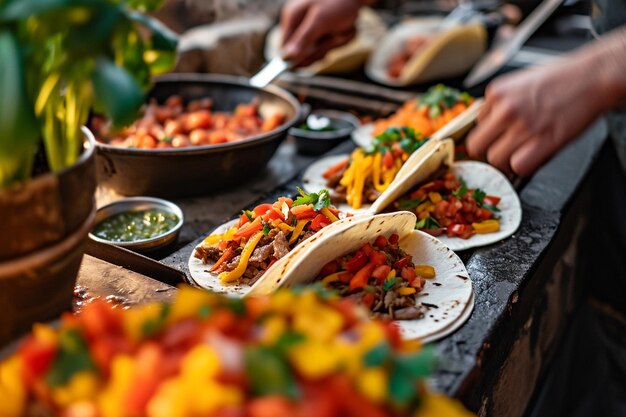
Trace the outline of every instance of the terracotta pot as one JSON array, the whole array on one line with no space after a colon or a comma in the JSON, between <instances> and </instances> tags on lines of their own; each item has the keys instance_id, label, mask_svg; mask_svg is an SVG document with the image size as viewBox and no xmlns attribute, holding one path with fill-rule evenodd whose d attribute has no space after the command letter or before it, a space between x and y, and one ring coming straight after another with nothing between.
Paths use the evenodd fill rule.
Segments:
<instances>
[{"instance_id":1,"label":"terracotta pot","mask_svg":"<svg viewBox=\"0 0 626 417\"><path fill-rule=\"evenodd\" d=\"M34 322L50 320L71 307L74 286L82 258L87 235L93 225L95 214L94 194L96 185L94 149L94 138L85 128L85 151L74 165L58 173L42 175L20 185L0 192L0 217L4 221L0 233L0 301L2 312L0 316L0 345L4 344L29 329Z\"/></svg>"},{"instance_id":2,"label":"terracotta pot","mask_svg":"<svg viewBox=\"0 0 626 417\"><path fill-rule=\"evenodd\" d=\"M95 140L89 129L83 128L85 136L85 148L83 153L75 164L57 173L48 173L0 192L0 217L2 224L0 231L0 262L13 259L58 242L78 229L94 209L94 195L96 187L95 162Z\"/></svg>"}]
</instances>

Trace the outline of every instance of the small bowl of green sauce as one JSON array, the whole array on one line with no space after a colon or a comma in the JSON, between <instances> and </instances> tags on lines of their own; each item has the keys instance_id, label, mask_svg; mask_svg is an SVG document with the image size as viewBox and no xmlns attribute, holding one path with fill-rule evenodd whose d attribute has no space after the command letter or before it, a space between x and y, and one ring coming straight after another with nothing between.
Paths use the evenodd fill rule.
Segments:
<instances>
[{"instance_id":1,"label":"small bowl of green sauce","mask_svg":"<svg viewBox=\"0 0 626 417\"><path fill-rule=\"evenodd\" d=\"M174 242L177 238L184 221L182 210L176 205L166 200L148 197L131 197L113 202L98 209L96 214L95 225L89 235L92 240L115 245L137 251L145 252L162 248Z\"/></svg>"}]
</instances>

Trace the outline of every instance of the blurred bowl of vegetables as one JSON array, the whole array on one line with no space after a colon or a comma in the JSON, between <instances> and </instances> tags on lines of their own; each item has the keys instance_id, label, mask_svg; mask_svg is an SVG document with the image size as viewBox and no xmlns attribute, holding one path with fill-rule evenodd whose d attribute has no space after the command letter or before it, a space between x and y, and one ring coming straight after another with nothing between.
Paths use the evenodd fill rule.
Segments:
<instances>
[{"instance_id":1,"label":"blurred bowl of vegetables","mask_svg":"<svg viewBox=\"0 0 626 417\"><path fill-rule=\"evenodd\" d=\"M418 342L403 341L397 328L389 322L372 321L352 302L314 288L281 290L269 297L236 299L185 286L180 288L173 303L137 306L127 309L113 308L103 300L93 300L77 314L64 314L56 327L40 324L0 363L0 402L6 417L33 415L30 410L37 410L37 415L183 417L189 416L302 417L438 417L471 417L459 403L429 390L427 380L435 364L433 350L422 348Z\"/></svg>"},{"instance_id":2,"label":"blurred bowl of vegetables","mask_svg":"<svg viewBox=\"0 0 626 417\"><path fill-rule=\"evenodd\" d=\"M158 250L171 244L177 240L181 228L184 222L183 211L175 204L166 200L148 197L130 197L113 202L98 209L96 213L95 225L89 234L90 239L103 243L111 244L135 251L144 252Z\"/></svg>"},{"instance_id":3,"label":"blurred bowl of vegetables","mask_svg":"<svg viewBox=\"0 0 626 417\"><path fill-rule=\"evenodd\" d=\"M160 197L178 197L205 194L244 183L261 173L290 129L300 119L300 105L294 97L283 89L273 86L260 89L249 85L247 78L208 74L169 74L157 78L142 113L133 125L118 131L113 131L102 118L92 117L90 125L97 140L97 162L99 182L123 195L150 195Z\"/></svg>"},{"instance_id":4,"label":"blurred bowl of vegetables","mask_svg":"<svg viewBox=\"0 0 626 417\"><path fill-rule=\"evenodd\" d=\"M294 137L297 149L299 153L313 155L320 155L330 150L345 140L349 138L351 134L360 124L359 119L350 113L336 110L315 110L309 114L307 118L301 123L289 130L289 134Z\"/></svg>"}]
</instances>

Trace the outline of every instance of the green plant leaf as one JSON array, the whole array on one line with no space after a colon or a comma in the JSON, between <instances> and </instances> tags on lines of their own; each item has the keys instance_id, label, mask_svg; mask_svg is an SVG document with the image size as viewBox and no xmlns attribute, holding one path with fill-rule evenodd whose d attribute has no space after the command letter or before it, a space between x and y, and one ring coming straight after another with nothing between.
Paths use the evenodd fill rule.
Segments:
<instances>
[{"instance_id":1,"label":"green plant leaf","mask_svg":"<svg viewBox=\"0 0 626 417\"><path fill-rule=\"evenodd\" d=\"M27 179L32 168L32 160L40 135L37 122L33 111L33 107L28 98L23 73L23 63L15 37L7 31L2 31L0 35L0 170L0 188L4 188L13 182Z\"/></svg>"},{"instance_id":2,"label":"green plant leaf","mask_svg":"<svg viewBox=\"0 0 626 417\"><path fill-rule=\"evenodd\" d=\"M136 119L138 110L144 101L144 94L141 87L137 82L126 70L115 65L112 61L103 58L98 60L92 78L94 89L96 104L100 109L104 109L106 115L112 119L114 126L121 127L131 123Z\"/></svg>"},{"instance_id":3,"label":"green plant leaf","mask_svg":"<svg viewBox=\"0 0 626 417\"><path fill-rule=\"evenodd\" d=\"M9 0L0 6L0 21L8 21L24 19L33 16L78 6L85 6L92 7L97 3L103 4L108 3L104 0Z\"/></svg>"},{"instance_id":4,"label":"green plant leaf","mask_svg":"<svg viewBox=\"0 0 626 417\"><path fill-rule=\"evenodd\" d=\"M283 358L276 352L270 349L262 347L249 347L245 350L244 359L251 390L256 396L273 395L281 395L291 398L296 398L300 395L295 378L289 366Z\"/></svg>"},{"instance_id":5,"label":"green plant leaf","mask_svg":"<svg viewBox=\"0 0 626 417\"><path fill-rule=\"evenodd\" d=\"M46 375L46 380L52 387L61 386L67 384L74 375L82 371L88 371L96 369L92 359L86 342L80 332L76 329L66 329L59 334L58 347L58 351L51 368Z\"/></svg>"},{"instance_id":6,"label":"green plant leaf","mask_svg":"<svg viewBox=\"0 0 626 417\"><path fill-rule=\"evenodd\" d=\"M178 43L178 35L168 28L161 22L151 17L136 11L127 9L125 13L128 19L141 25L148 29L151 34L151 38L152 46L154 49L166 51L175 51Z\"/></svg>"}]
</instances>

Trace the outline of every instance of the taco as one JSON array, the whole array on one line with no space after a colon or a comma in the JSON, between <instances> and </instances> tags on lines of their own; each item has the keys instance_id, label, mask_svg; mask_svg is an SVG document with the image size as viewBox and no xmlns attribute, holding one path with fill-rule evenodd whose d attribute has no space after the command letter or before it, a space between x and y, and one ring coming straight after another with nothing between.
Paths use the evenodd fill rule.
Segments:
<instances>
[{"instance_id":1,"label":"taco","mask_svg":"<svg viewBox=\"0 0 626 417\"><path fill-rule=\"evenodd\" d=\"M478 23L471 23L442 29L441 18L426 18L407 21L397 26L385 37L380 46L370 58L366 66L366 74L372 79L383 84L393 86L406 86L460 75L469 70L482 55L486 49L487 43L487 34L483 25Z\"/></svg>"},{"instance_id":2,"label":"taco","mask_svg":"<svg viewBox=\"0 0 626 417\"><path fill-rule=\"evenodd\" d=\"M397 181L371 208L372 212L395 211L410 211L417 215L418 220L415 227L440 238L453 250L460 250L497 242L513 234L521 222L521 206L516 193L509 181L496 169L484 163L473 161L454 162L454 142L449 139L436 142L437 146L433 147L423 159L399 174L403 177L403 181Z\"/></svg>"},{"instance_id":3,"label":"taco","mask_svg":"<svg viewBox=\"0 0 626 417\"><path fill-rule=\"evenodd\" d=\"M333 74L351 72L360 70L387 30L385 23L373 9L365 7L360 10L356 25L356 36L348 43L330 50L325 57L306 67L298 69L298 72L309 74ZM280 28L277 26L270 31L267 37L264 54L268 61L275 57L280 55L281 51L282 36Z\"/></svg>"},{"instance_id":4,"label":"taco","mask_svg":"<svg viewBox=\"0 0 626 417\"><path fill-rule=\"evenodd\" d=\"M426 137L442 139L449 138L461 140L474 123L479 111L482 106L483 100L474 98L465 92L439 84L432 87L424 93L413 99L407 100L396 112L389 116L364 125L353 131L351 137L356 144L364 149L370 147L374 137L390 127L411 127Z\"/></svg>"},{"instance_id":5,"label":"taco","mask_svg":"<svg viewBox=\"0 0 626 417\"><path fill-rule=\"evenodd\" d=\"M283 196L273 203L260 204L252 210L245 210L238 219L233 220L217 228L196 247L189 261L189 268L192 278L199 286L219 292L242 294L265 273L283 262L293 248L306 242L312 236L333 223L340 223L340 217L346 216L330 204L328 190L308 194L301 190L300 196L294 200Z\"/></svg>"},{"instance_id":6,"label":"taco","mask_svg":"<svg viewBox=\"0 0 626 417\"><path fill-rule=\"evenodd\" d=\"M341 209L348 210L353 210L356 214L365 212L376 213L370 209L370 205L377 200L404 175L429 152L430 148L435 147L436 143L424 138L412 128L390 128L384 134L377 136L368 150L358 148L350 155L329 156L318 161L309 166L303 175L303 186L306 191L316 192L322 189L329 189L332 202Z\"/></svg>"},{"instance_id":7,"label":"taco","mask_svg":"<svg viewBox=\"0 0 626 417\"><path fill-rule=\"evenodd\" d=\"M348 226L331 230L318 240L317 245L305 251L297 247L280 269L267 274L252 287L248 295L260 295L272 292L281 286L290 287L318 282L343 296L353 299L368 309L372 316L395 320L405 337L432 340L444 332L462 324L456 320L467 316L466 307L471 304L472 284L461 260L441 242L429 235L413 229L418 218L408 211L373 216L359 217Z\"/></svg>"}]
</instances>

